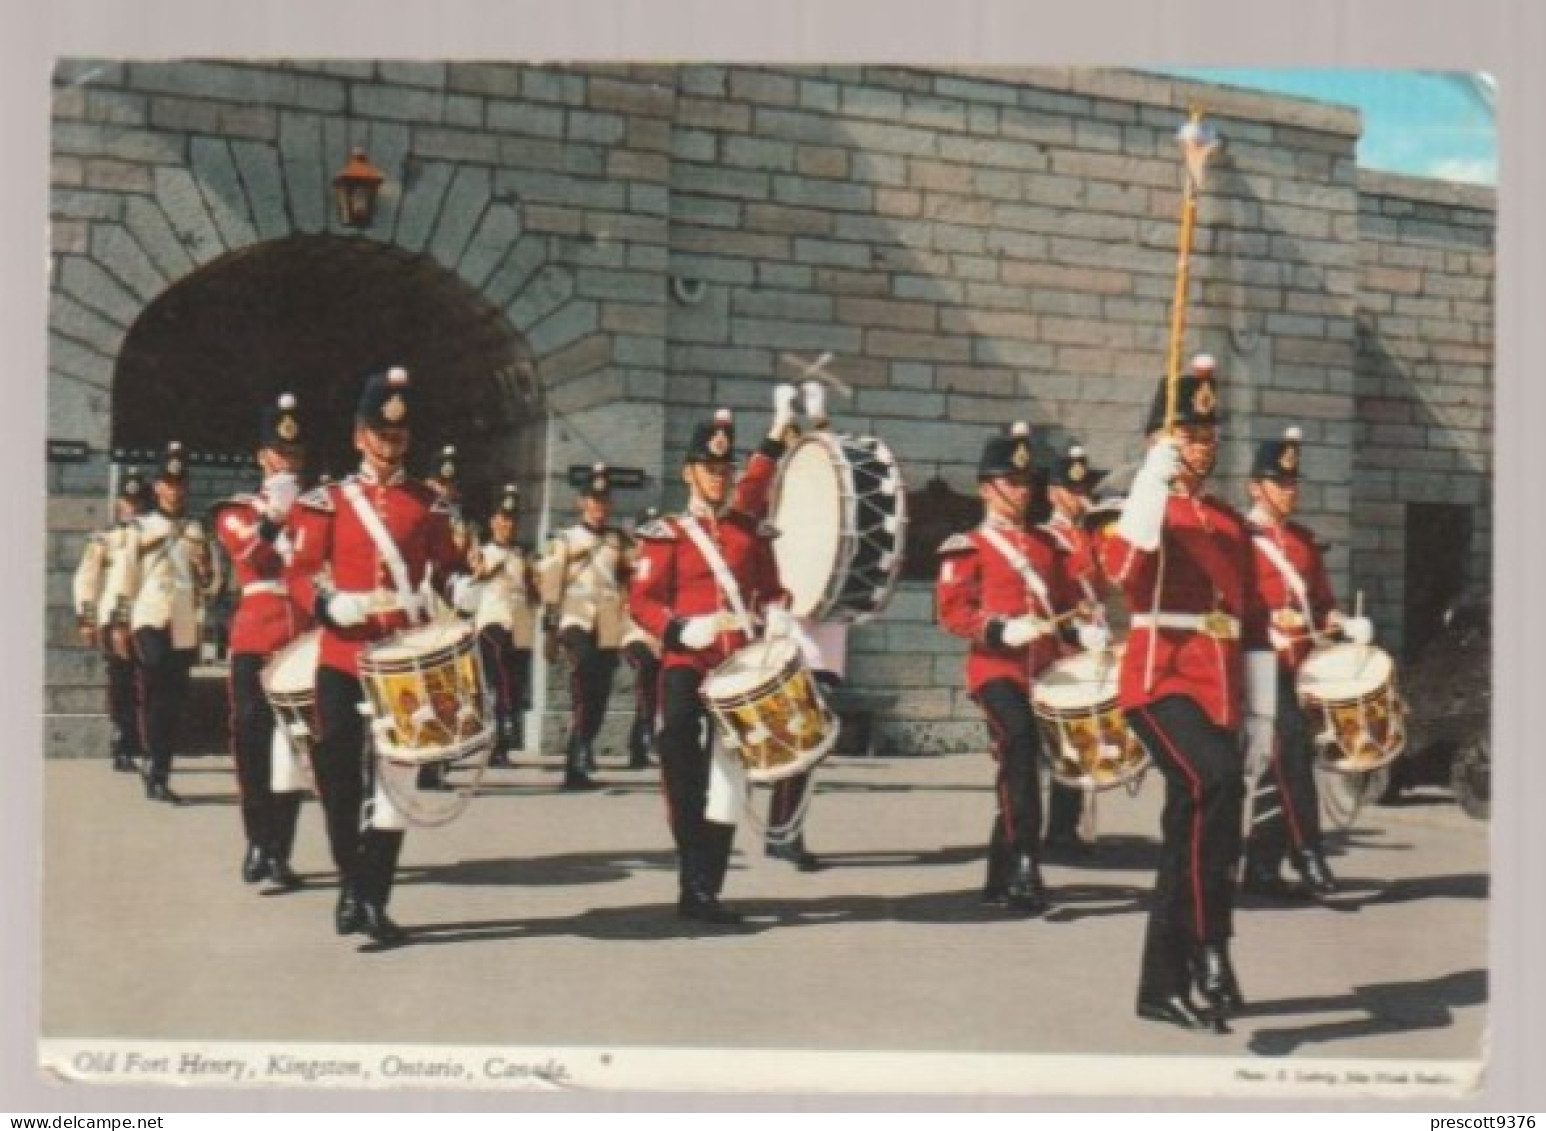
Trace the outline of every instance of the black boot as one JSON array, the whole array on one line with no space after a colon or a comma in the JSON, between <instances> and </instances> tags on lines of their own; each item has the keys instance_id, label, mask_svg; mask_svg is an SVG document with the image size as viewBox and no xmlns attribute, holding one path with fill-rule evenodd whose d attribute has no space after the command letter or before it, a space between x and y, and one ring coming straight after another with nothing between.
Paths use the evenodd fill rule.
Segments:
<instances>
[{"instance_id":1,"label":"black boot","mask_svg":"<svg viewBox=\"0 0 1546 1131\"><path fill-rule=\"evenodd\" d=\"M1047 894L1036 858L1028 853L1020 852L1013 857L1008 880L1006 901L1010 911L1028 917L1035 917L1044 914L1048 908Z\"/></svg>"},{"instance_id":2,"label":"black boot","mask_svg":"<svg viewBox=\"0 0 1546 1131\"><path fill-rule=\"evenodd\" d=\"M1140 996L1137 1003L1136 1012L1139 1017L1146 1019L1174 1025L1184 1029L1203 1031L1215 1028L1215 1022L1197 1009L1185 992L1162 996Z\"/></svg>"},{"instance_id":3,"label":"black boot","mask_svg":"<svg viewBox=\"0 0 1546 1131\"><path fill-rule=\"evenodd\" d=\"M1000 819L995 819L991 832L988 850L986 879L980 898L980 903L987 906L1005 906L1008 899L1008 880L1010 865L1010 855Z\"/></svg>"},{"instance_id":4,"label":"black boot","mask_svg":"<svg viewBox=\"0 0 1546 1131\"><path fill-rule=\"evenodd\" d=\"M584 791L599 788L599 784L590 777L587 768L587 754L590 746L576 735L571 737L566 753L566 768L562 788L571 791Z\"/></svg>"},{"instance_id":5,"label":"black boot","mask_svg":"<svg viewBox=\"0 0 1546 1131\"><path fill-rule=\"evenodd\" d=\"M1269 862L1262 853L1248 847L1241 889L1243 893L1274 900L1302 900L1306 893L1296 885L1281 877L1279 865Z\"/></svg>"},{"instance_id":6,"label":"black boot","mask_svg":"<svg viewBox=\"0 0 1546 1131\"><path fill-rule=\"evenodd\" d=\"M394 946L406 940L406 932L388 916L384 903L368 901L360 904L360 930L375 942L384 946Z\"/></svg>"},{"instance_id":7,"label":"black boot","mask_svg":"<svg viewBox=\"0 0 1546 1131\"><path fill-rule=\"evenodd\" d=\"M649 756L652 734L649 720L636 718L631 727L628 746L630 757L628 769L647 769L651 764Z\"/></svg>"},{"instance_id":8,"label":"black boot","mask_svg":"<svg viewBox=\"0 0 1546 1131\"><path fill-rule=\"evenodd\" d=\"M301 795L297 793L274 795L272 824L273 834L267 848L266 859L266 874L269 880L280 887L289 890L302 886L303 881L290 867L289 862L292 853L301 804Z\"/></svg>"},{"instance_id":9,"label":"black boot","mask_svg":"<svg viewBox=\"0 0 1546 1131\"><path fill-rule=\"evenodd\" d=\"M165 780L157 777L146 777L145 782L145 792L148 799L174 805L183 805L183 799L171 789Z\"/></svg>"},{"instance_id":10,"label":"black boot","mask_svg":"<svg viewBox=\"0 0 1546 1131\"><path fill-rule=\"evenodd\" d=\"M510 715L500 714L497 719L493 749L489 761L489 766L493 768L508 768L511 764L508 753L514 746L514 726Z\"/></svg>"},{"instance_id":11,"label":"black boot","mask_svg":"<svg viewBox=\"0 0 1546 1131\"><path fill-rule=\"evenodd\" d=\"M353 882L346 881L341 883L335 913L335 930L338 935L348 935L360 931L363 926L363 915L361 903Z\"/></svg>"},{"instance_id":12,"label":"black boot","mask_svg":"<svg viewBox=\"0 0 1546 1131\"><path fill-rule=\"evenodd\" d=\"M1197 991L1217 1018L1227 1017L1243 1008L1244 1002L1224 943L1201 943L1194 949L1192 960L1193 980Z\"/></svg>"},{"instance_id":13,"label":"black boot","mask_svg":"<svg viewBox=\"0 0 1546 1131\"><path fill-rule=\"evenodd\" d=\"M1310 892L1317 896L1331 895L1341 889L1331 872L1323 854L1319 850L1303 849L1296 852L1293 859L1295 868L1299 873Z\"/></svg>"},{"instance_id":14,"label":"black boot","mask_svg":"<svg viewBox=\"0 0 1546 1131\"><path fill-rule=\"evenodd\" d=\"M823 865L819 858L807 850L802 834L786 841L765 843L765 854L769 857L792 863L798 871L810 873L821 870Z\"/></svg>"},{"instance_id":15,"label":"black boot","mask_svg":"<svg viewBox=\"0 0 1546 1131\"><path fill-rule=\"evenodd\" d=\"M110 742L110 749L113 769L118 772L133 772L137 769L131 750L131 743L121 728L114 725Z\"/></svg>"},{"instance_id":16,"label":"black boot","mask_svg":"<svg viewBox=\"0 0 1546 1131\"><path fill-rule=\"evenodd\" d=\"M260 882L267 873L267 863L264 849L256 843L249 843L244 856L241 869L241 879L248 884L254 884Z\"/></svg>"}]
</instances>

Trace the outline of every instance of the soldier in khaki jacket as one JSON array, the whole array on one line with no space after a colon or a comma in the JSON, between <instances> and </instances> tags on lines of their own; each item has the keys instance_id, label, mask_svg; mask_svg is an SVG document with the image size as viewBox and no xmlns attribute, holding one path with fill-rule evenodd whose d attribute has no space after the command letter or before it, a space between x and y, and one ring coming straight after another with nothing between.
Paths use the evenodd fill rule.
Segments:
<instances>
[{"instance_id":1,"label":"soldier in khaki jacket","mask_svg":"<svg viewBox=\"0 0 1546 1131\"><path fill-rule=\"evenodd\" d=\"M111 729L110 750L114 770L131 773L137 768L134 759L143 753L138 727L135 665L131 656L120 655L113 647L112 623L124 574L123 563L126 533L144 506L145 483L137 468L127 470L114 503L115 526L89 536L73 580L74 606L82 645L100 650L107 673L107 711Z\"/></svg>"},{"instance_id":2,"label":"soldier in khaki jacket","mask_svg":"<svg viewBox=\"0 0 1546 1131\"><path fill-rule=\"evenodd\" d=\"M489 517L490 540L468 553L473 583L481 586L473 615L486 672L495 692L498 731L492 765L508 765L508 753L523 748L522 716L529 705L529 680L539 597L529 551L518 543L519 497L515 485L507 485Z\"/></svg>"},{"instance_id":3,"label":"soldier in khaki jacket","mask_svg":"<svg viewBox=\"0 0 1546 1131\"><path fill-rule=\"evenodd\" d=\"M606 464L595 464L579 496L581 522L554 536L538 567L540 592L546 609L544 625L570 673L573 715L566 751L565 789L591 789L597 785L588 775L596 768L592 744L604 720L622 640L624 609L634 550L628 534L608 523L611 512L611 478Z\"/></svg>"},{"instance_id":4,"label":"soldier in khaki jacket","mask_svg":"<svg viewBox=\"0 0 1546 1131\"><path fill-rule=\"evenodd\" d=\"M220 576L209 540L202 526L184 515L187 493L187 462L180 444L172 441L152 487L156 507L126 529L123 583L114 616L117 624L128 624L141 674L141 727L149 758L144 781L149 799L178 804L181 799L168 787L176 729L187 693L191 669L197 657L205 606L219 590Z\"/></svg>"}]
</instances>

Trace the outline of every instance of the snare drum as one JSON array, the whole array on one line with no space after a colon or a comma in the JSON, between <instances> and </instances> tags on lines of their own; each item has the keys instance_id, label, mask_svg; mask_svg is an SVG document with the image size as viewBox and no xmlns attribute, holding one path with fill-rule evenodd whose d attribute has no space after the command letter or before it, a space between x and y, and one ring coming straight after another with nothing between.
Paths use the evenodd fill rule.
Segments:
<instances>
[{"instance_id":1,"label":"snare drum","mask_svg":"<svg viewBox=\"0 0 1546 1131\"><path fill-rule=\"evenodd\" d=\"M359 657L359 670L375 721L372 731L378 755L390 761L413 764L455 761L485 751L492 746L494 725L481 657L473 629L459 620L443 620L403 631L365 649Z\"/></svg>"},{"instance_id":2,"label":"snare drum","mask_svg":"<svg viewBox=\"0 0 1546 1131\"><path fill-rule=\"evenodd\" d=\"M878 439L818 431L799 438L781 463L772 491L771 520L780 532L772 545L782 582L792 595L792 612L817 620L863 623L881 612L890 601L901 568L906 534L906 489L892 452Z\"/></svg>"},{"instance_id":3,"label":"snare drum","mask_svg":"<svg viewBox=\"0 0 1546 1131\"><path fill-rule=\"evenodd\" d=\"M1035 679L1031 704L1041 734L1044 753L1050 763L1054 779L1065 786L1096 792L1129 782L1146 768L1149 758L1139 739L1128 727L1118 704L1118 681L1123 647L1103 652L1076 654L1053 663Z\"/></svg>"},{"instance_id":4,"label":"snare drum","mask_svg":"<svg viewBox=\"0 0 1546 1131\"><path fill-rule=\"evenodd\" d=\"M276 730L282 735L285 746L283 751L273 750L276 759L288 753L300 766L275 764L272 768L272 784L276 792L289 792L301 787L296 779L298 773L309 777L314 736L312 726L315 697L315 681L320 652L321 629L314 629L299 636L274 654L263 668L260 679L266 697L276 715Z\"/></svg>"},{"instance_id":5,"label":"snare drum","mask_svg":"<svg viewBox=\"0 0 1546 1131\"><path fill-rule=\"evenodd\" d=\"M1322 765L1337 772L1362 774L1381 769L1401 754L1406 744L1406 707L1397 690L1394 664L1389 654L1376 646L1344 643L1317 649L1305 660L1297 676L1297 692L1302 707L1322 725L1312 738Z\"/></svg>"},{"instance_id":6,"label":"snare drum","mask_svg":"<svg viewBox=\"0 0 1546 1131\"><path fill-rule=\"evenodd\" d=\"M699 692L727 749L741 760L750 782L768 783L809 771L834 747L840 724L822 696L795 643L785 638L754 643L742 648L715 669L704 682Z\"/></svg>"}]
</instances>

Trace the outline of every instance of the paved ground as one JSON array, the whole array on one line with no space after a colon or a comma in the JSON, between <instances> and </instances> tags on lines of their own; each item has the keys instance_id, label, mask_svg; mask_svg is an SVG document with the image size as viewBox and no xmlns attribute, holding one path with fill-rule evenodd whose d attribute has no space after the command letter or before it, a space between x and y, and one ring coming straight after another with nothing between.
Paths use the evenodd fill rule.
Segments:
<instances>
[{"instance_id":1,"label":"paved ground","mask_svg":"<svg viewBox=\"0 0 1546 1131\"><path fill-rule=\"evenodd\" d=\"M487 790L455 824L409 833L392 912L413 931L411 945L385 952L332 934L333 879L315 803L305 808L295 863L308 886L288 894L239 883L240 833L229 761L189 758L174 783L190 803L175 809L143 801L137 781L93 760L58 761L46 767L43 1034L44 1038L589 1048L621 1054L654 1045L704 1049L903 1050L1108 1057L1355 1058L1452 1061L1480 1057L1486 1018L1487 830L1435 791L1398 808L1369 808L1333 842L1332 861L1347 889L1333 906L1242 906L1234 954L1252 1009L1227 1036L1189 1034L1137 1020L1132 1011L1145 893L1151 880L1161 783L1101 799L1102 846L1091 862L1045 868L1058 905L1044 921L1006 921L976 905L991 806L986 755L835 761L825 770L809 836L832 866L808 876L767 858L743 828L725 896L753 920L734 935L695 931L673 918L674 865L655 773L602 768L610 788L594 794L559 793L556 759L490 773ZM1060 1090L1056 1074L1030 1089Z\"/></svg>"}]
</instances>

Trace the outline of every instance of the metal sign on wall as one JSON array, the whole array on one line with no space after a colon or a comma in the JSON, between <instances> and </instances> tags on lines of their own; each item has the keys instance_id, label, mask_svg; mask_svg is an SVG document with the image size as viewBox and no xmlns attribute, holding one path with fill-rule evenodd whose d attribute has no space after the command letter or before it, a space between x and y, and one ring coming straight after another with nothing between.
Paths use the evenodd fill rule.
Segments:
<instances>
[{"instance_id":1,"label":"metal sign on wall","mask_svg":"<svg viewBox=\"0 0 1546 1131\"><path fill-rule=\"evenodd\" d=\"M626 489L641 488L646 485L647 477L645 471L639 468L608 466L607 471L611 486L615 489ZM569 485L578 489L586 486L594 471L593 465L571 465L566 472Z\"/></svg>"}]
</instances>

